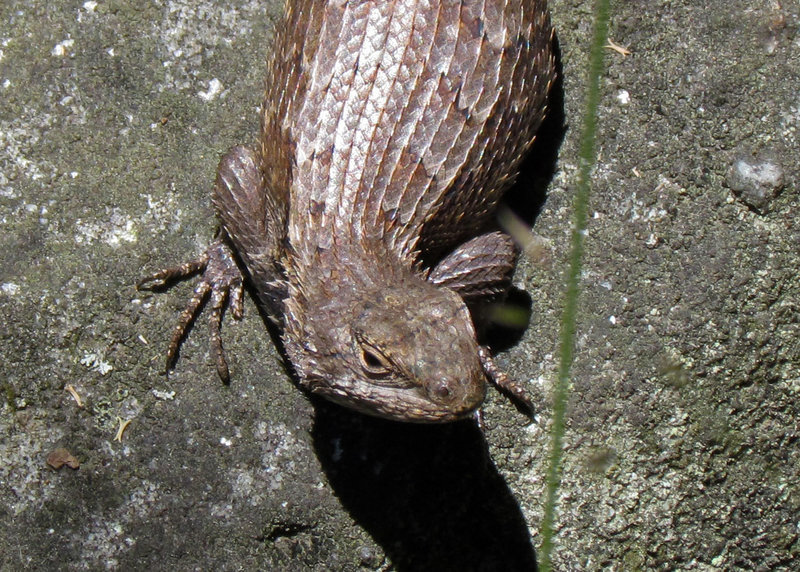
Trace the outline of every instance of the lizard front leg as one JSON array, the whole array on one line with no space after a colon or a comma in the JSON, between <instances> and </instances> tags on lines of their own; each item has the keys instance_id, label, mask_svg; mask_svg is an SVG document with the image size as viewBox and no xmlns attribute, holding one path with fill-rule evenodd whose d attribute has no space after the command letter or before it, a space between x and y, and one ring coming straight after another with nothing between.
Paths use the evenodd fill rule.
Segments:
<instances>
[{"instance_id":1,"label":"lizard front leg","mask_svg":"<svg viewBox=\"0 0 800 572\"><path fill-rule=\"evenodd\" d=\"M281 278L274 274L275 261L265 258L264 253L270 253L279 238L268 234L266 220L267 214L263 208L265 197L261 174L255 153L243 147L234 147L222 159L218 167L213 200L223 227L218 237L200 257L181 265L164 269L137 282L137 289L159 289L177 280L201 273L200 280L187 306L181 314L167 350L166 371L170 371L174 365L180 345L189 327L199 314L204 303L210 299L209 327L211 349L219 376L225 383L229 382L230 376L221 341L220 327L225 307L229 306L235 319L241 319L243 284L246 279L257 280L255 287L261 302L266 304L268 313L272 314L280 304ZM261 256L259 264L253 264L252 259Z\"/></svg>"},{"instance_id":2,"label":"lizard front leg","mask_svg":"<svg viewBox=\"0 0 800 572\"><path fill-rule=\"evenodd\" d=\"M433 268L428 276L428 281L440 286L449 288L459 294L469 306L485 300L495 300L503 298L510 287L518 250L512 239L505 233L497 231L477 236L461 245L444 258ZM488 380L512 400L518 408L529 416L533 413L533 405L524 387L516 381L510 378L495 365L489 349L482 345L479 349L479 356Z\"/></svg>"},{"instance_id":3,"label":"lizard front leg","mask_svg":"<svg viewBox=\"0 0 800 572\"><path fill-rule=\"evenodd\" d=\"M440 286L449 288L459 294L467 304L504 297L510 287L518 250L510 236L500 231L496 231L475 237L459 246L439 262L428 275L428 281Z\"/></svg>"}]
</instances>

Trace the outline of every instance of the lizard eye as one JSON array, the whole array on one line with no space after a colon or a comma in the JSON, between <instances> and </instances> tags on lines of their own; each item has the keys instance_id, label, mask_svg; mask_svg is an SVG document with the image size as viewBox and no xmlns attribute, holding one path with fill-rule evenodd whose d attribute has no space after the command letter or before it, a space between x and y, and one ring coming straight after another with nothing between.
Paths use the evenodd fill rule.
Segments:
<instances>
[{"instance_id":1,"label":"lizard eye","mask_svg":"<svg viewBox=\"0 0 800 572\"><path fill-rule=\"evenodd\" d=\"M360 340L359 345L359 356L362 368L370 375L378 377L382 377L391 373L391 364L387 358L375 347Z\"/></svg>"}]
</instances>

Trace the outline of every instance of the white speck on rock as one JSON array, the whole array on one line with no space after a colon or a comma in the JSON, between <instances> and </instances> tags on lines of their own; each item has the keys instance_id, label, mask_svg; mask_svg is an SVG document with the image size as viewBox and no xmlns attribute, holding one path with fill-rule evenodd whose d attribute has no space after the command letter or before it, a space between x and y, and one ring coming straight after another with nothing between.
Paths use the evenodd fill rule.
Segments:
<instances>
[{"instance_id":1,"label":"white speck on rock","mask_svg":"<svg viewBox=\"0 0 800 572\"><path fill-rule=\"evenodd\" d=\"M223 90L223 85L221 81L216 78L213 79L208 82L208 90L204 92L202 91L197 94L199 97L205 101L210 101L216 98Z\"/></svg>"},{"instance_id":2,"label":"white speck on rock","mask_svg":"<svg viewBox=\"0 0 800 572\"><path fill-rule=\"evenodd\" d=\"M112 247L118 247L124 242L131 243L136 242L137 238L136 226L135 222L116 208L110 212L108 220L103 222L92 221L90 222L85 222L80 219L76 221L77 232L75 236L76 243L81 244L91 244L97 241L101 241L106 244Z\"/></svg>"},{"instance_id":3,"label":"white speck on rock","mask_svg":"<svg viewBox=\"0 0 800 572\"><path fill-rule=\"evenodd\" d=\"M55 45L51 52L51 55L61 57L68 55L69 48L72 48L74 44L74 39L67 39Z\"/></svg>"},{"instance_id":4,"label":"white speck on rock","mask_svg":"<svg viewBox=\"0 0 800 572\"><path fill-rule=\"evenodd\" d=\"M176 393L175 391L162 391L154 389L153 388L152 393L157 399L162 400L174 400Z\"/></svg>"},{"instance_id":5,"label":"white speck on rock","mask_svg":"<svg viewBox=\"0 0 800 572\"><path fill-rule=\"evenodd\" d=\"M113 370L113 366L112 366L95 353L86 353L82 359L81 357L80 363L86 367L98 372L104 376L108 373Z\"/></svg>"}]
</instances>

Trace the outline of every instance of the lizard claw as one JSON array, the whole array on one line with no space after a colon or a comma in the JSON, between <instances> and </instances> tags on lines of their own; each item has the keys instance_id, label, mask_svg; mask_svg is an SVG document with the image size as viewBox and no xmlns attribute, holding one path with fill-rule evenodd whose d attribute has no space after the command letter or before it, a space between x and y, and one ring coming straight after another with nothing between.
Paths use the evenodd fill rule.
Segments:
<instances>
[{"instance_id":1,"label":"lizard claw","mask_svg":"<svg viewBox=\"0 0 800 572\"><path fill-rule=\"evenodd\" d=\"M230 249L223 239L219 238L213 242L201 256L182 265L165 269L142 279L136 285L137 290L147 289L152 290L162 289L175 280L183 279L202 271L202 276L187 305L181 313L167 350L166 363L166 374L174 367L179 348L190 326L199 314L204 303L210 298L209 322L211 351L216 363L217 373L225 384L231 379L221 340L220 326L225 308L229 306L235 319L241 319L243 312L243 277Z\"/></svg>"},{"instance_id":2,"label":"lizard claw","mask_svg":"<svg viewBox=\"0 0 800 572\"><path fill-rule=\"evenodd\" d=\"M491 356L489 349L485 346L479 346L478 355L484 370L488 378L495 387L508 397L521 412L532 420L535 409L529 395L523 386L516 381L510 378L496 365Z\"/></svg>"}]
</instances>

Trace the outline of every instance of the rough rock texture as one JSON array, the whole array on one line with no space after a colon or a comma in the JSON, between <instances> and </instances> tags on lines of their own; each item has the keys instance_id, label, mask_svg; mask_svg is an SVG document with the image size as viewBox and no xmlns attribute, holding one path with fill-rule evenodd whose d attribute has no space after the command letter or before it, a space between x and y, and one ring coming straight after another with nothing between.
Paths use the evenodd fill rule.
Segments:
<instances>
[{"instance_id":1,"label":"rough rock texture","mask_svg":"<svg viewBox=\"0 0 800 572\"><path fill-rule=\"evenodd\" d=\"M508 402L494 394L487 403L485 440L471 424L419 427L372 420L306 398L293 387L252 303L241 323L226 322L223 333L232 366L230 387L220 384L210 360L203 321L188 339L173 377L161 376L165 346L190 285L156 296L136 294L132 285L144 272L199 252L215 229L208 195L218 157L231 145L255 140L264 65L272 23L281 9L260 3L10 2L0 4L0 76L0 379L4 397L0 422L0 569L386 569L530 569L538 546L550 412L545 405L538 425L526 427ZM569 417L556 558L559 569L788 569L800 553L800 428L800 280L798 168L800 115L800 10L796 2L645 2L616 4L611 33L632 55L608 53L578 344ZM562 49L564 140L554 115L526 182L537 185L558 153L535 231L546 238L550 263L522 263L515 284L530 295L533 316L529 328L497 358L511 374L547 392L554 377L556 342L590 24L589 4L564 0L550 4ZM783 188L771 190L761 214L726 186L726 175L743 151L777 161L783 169ZM46 460L59 447L75 457L80 468L51 469ZM524 187L515 197L518 211L532 210ZM115 442L119 418L132 422ZM73 385L84 407L64 388Z\"/></svg>"}]
</instances>

